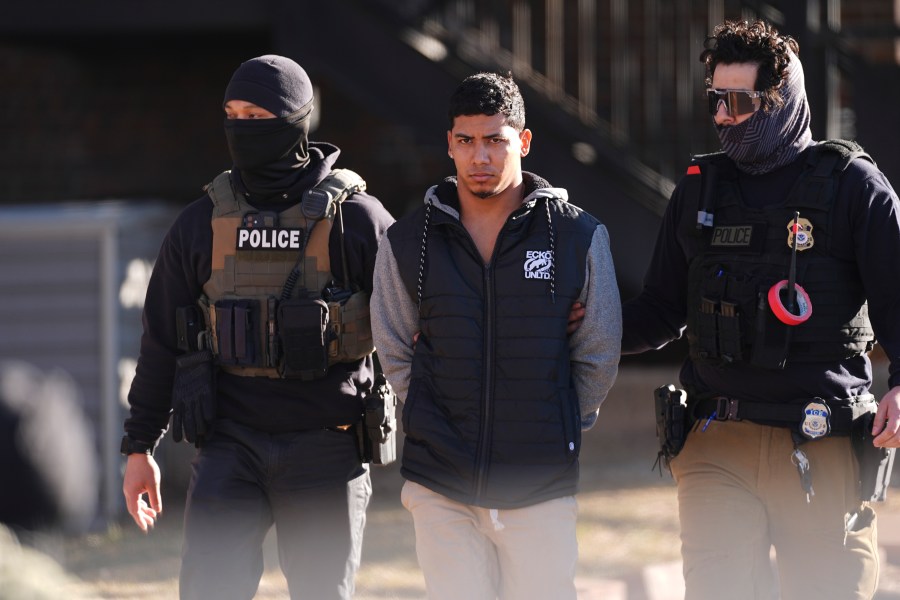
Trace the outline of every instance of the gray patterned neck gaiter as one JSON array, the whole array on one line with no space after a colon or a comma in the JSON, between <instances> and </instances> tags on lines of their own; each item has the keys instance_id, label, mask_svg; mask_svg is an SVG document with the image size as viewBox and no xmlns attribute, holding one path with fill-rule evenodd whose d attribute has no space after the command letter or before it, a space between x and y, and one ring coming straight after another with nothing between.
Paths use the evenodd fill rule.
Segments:
<instances>
[{"instance_id":1,"label":"gray patterned neck gaiter","mask_svg":"<svg viewBox=\"0 0 900 600\"><path fill-rule=\"evenodd\" d=\"M795 54L791 53L786 79L781 89L784 105L767 113L761 109L739 125L729 126L716 126L722 149L741 171L756 175L770 172L791 162L811 143L810 112L805 89L805 83L802 65Z\"/></svg>"}]
</instances>

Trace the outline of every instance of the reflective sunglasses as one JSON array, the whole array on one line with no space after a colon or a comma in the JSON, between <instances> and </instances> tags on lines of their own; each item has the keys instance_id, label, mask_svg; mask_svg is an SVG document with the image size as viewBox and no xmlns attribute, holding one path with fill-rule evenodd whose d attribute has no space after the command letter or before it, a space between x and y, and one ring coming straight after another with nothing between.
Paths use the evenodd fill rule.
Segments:
<instances>
[{"instance_id":1,"label":"reflective sunglasses","mask_svg":"<svg viewBox=\"0 0 900 600\"><path fill-rule=\"evenodd\" d=\"M720 103L724 102L726 110L731 117L736 117L755 112L761 108L761 102L762 92L750 90L730 89L718 89L708 88L707 93L710 113L715 116L717 114Z\"/></svg>"}]
</instances>

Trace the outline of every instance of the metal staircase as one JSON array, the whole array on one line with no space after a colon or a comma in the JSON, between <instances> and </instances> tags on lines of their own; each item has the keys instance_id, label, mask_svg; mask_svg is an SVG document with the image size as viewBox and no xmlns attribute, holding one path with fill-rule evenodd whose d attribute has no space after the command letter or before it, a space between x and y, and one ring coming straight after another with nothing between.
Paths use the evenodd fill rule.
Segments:
<instances>
[{"instance_id":1,"label":"metal staircase","mask_svg":"<svg viewBox=\"0 0 900 600\"><path fill-rule=\"evenodd\" d=\"M598 168L616 179L630 197L660 215L690 155L715 149L717 144L702 92L705 71L698 58L705 36L723 19L762 17L782 26L794 14L778 11L776 2L720 0L369 0L364 3L390 17L405 42L431 60L465 74L480 70L510 71L524 89L530 112L540 111L572 138L572 158ZM817 17L829 36L840 2L825 0L820 3L785 3L795 12L800 4L807 4L803 18L811 28ZM828 105L831 116L840 108ZM831 104L835 89L828 89Z\"/></svg>"},{"instance_id":2,"label":"metal staircase","mask_svg":"<svg viewBox=\"0 0 900 600\"><path fill-rule=\"evenodd\" d=\"M537 137L524 167L547 177L552 183L568 189L571 201L599 217L610 229L619 280L625 296L641 288L643 272L651 253L659 221L675 184L693 154L715 151L718 145L703 92L705 69L698 59L705 39L714 26L727 18L767 18L785 31L800 31L805 36L814 11L822 21L817 43L833 34L829 19L837 0L783 1L784 13L764 2L731 0L343 0L317 6L318 26L303 27L305 13L294 3L281 1L279 20L292 25L275 36L281 45L307 62L313 60L351 95L366 98L376 112L415 131L420 154L446 155L442 137L446 98L461 78L483 69L513 73L526 99L527 122ZM820 54L805 52L804 69L836 78L836 71L820 67ZM344 43L339 43L321 25L339 20ZM811 47L835 48L819 42Z\"/></svg>"}]
</instances>

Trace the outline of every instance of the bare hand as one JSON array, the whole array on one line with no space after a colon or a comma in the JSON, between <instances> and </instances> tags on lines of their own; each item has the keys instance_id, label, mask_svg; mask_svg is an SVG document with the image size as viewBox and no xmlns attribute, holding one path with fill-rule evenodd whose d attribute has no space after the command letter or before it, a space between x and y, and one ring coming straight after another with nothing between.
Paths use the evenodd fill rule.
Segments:
<instances>
[{"instance_id":1,"label":"bare hand","mask_svg":"<svg viewBox=\"0 0 900 600\"><path fill-rule=\"evenodd\" d=\"M162 511L162 504L160 490L160 471L154 458L148 454L136 453L128 456L124 477L123 488L127 510L141 530L145 532L153 528L158 517ZM145 493L149 501L144 498Z\"/></svg>"},{"instance_id":2,"label":"bare hand","mask_svg":"<svg viewBox=\"0 0 900 600\"><path fill-rule=\"evenodd\" d=\"M577 331L583 321L585 313L585 304L576 301L572 306L568 317L567 334L570 335Z\"/></svg>"},{"instance_id":3,"label":"bare hand","mask_svg":"<svg viewBox=\"0 0 900 600\"><path fill-rule=\"evenodd\" d=\"M900 385L888 391L882 399L880 403L874 419L872 434L874 438L873 443L875 447L892 448L900 448Z\"/></svg>"}]
</instances>

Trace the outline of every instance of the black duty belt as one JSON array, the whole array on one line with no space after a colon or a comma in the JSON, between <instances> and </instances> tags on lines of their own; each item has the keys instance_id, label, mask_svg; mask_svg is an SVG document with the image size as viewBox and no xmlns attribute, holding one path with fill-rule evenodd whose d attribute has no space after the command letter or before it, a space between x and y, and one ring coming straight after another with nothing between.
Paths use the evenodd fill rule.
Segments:
<instances>
[{"instance_id":1,"label":"black duty belt","mask_svg":"<svg viewBox=\"0 0 900 600\"><path fill-rule=\"evenodd\" d=\"M873 412L874 396L869 393L848 399L838 400L815 398L787 403L775 403L755 402L721 395L697 400L690 410L695 419L713 419L721 421L737 421L746 420L788 427L796 426L804 420L804 410L808 403L813 401L827 405L831 411L830 420L832 434L843 435L850 434L853 421L866 413Z\"/></svg>"}]
</instances>

